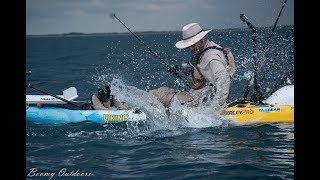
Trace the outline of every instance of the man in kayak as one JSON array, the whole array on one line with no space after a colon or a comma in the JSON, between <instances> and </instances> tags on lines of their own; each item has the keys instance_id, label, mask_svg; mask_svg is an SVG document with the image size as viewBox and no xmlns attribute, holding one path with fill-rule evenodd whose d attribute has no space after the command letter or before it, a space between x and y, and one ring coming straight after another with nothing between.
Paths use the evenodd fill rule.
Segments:
<instances>
[{"instance_id":1,"label":"man in kayak","mask_svg":"<svg viewBox=\"0 0 320 180\"><path fill-rule=\"evenodd\" d=\"M161 87L150 91L153 95L157 97L161 103L163 103L165 107L169 107L173 102L177 100L182 104L186 104L190 106L208 105L209 104L213 105L218 110L225 105L227 97L228 99L231 77L235 71L234 59L230 50L231 49L224 49L220 46L212 41L208 40L207 35L211 30L202 30L199 24L195 23L186 24L182 29L182 40L176 43L176 48L183 49L187 48L190 52L192 56L191 60L187 63L182 64L180 68L174 68L181 70L186 74L188 83L191 89L188 91L181 91L165 87Z\"/></svg>"}]
</instances>

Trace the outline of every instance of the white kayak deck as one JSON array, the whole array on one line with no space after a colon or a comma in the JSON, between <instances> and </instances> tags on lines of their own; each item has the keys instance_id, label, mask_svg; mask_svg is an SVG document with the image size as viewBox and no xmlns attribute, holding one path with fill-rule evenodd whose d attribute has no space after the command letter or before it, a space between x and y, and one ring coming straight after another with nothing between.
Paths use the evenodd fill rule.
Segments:
<instances>
[{"instance_id":1,"label":"white kayak deck","mask_svg":"<svg viewBox=\"0 0 320 180\"><path fill-rule=\"evenodd\" d=\"M66 104L68 103L64 101L60 99L58 99L61 98L66 100L68 101L72 101L78 98L77 91L75 87L71 87L63 91L63 95L56 95L58 98L55 97L50 95L26 95L26 103L31 104L35 104L39 103L46 104Z\"/></svg>"}]
</instances>

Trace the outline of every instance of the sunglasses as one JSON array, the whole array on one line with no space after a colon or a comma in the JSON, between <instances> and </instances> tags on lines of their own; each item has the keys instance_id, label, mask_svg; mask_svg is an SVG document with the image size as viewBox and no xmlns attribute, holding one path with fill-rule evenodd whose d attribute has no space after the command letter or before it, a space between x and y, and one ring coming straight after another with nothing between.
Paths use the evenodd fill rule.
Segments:
<instances>
[{"instance_id":1,"label":"sunglasses","mask_svg":"<svg viewBox=\"0 0 320 180\"><path fill-rule=\"evenodd\" d=\"M188 47L190 47L194 48L195 47L197 43L194 44Z\"/></svg>"}]
</instances>

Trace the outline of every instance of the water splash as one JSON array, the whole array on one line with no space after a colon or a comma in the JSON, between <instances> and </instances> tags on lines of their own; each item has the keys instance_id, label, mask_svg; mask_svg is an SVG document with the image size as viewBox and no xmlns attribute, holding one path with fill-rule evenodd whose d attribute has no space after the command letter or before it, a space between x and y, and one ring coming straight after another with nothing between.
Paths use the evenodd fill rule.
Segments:
<instances>
[{"instance_id":1,"label":"water splash","mask_svg":"<svg viewBox=\"0 0 320 180\"><path fill-rule=\"evenodd\" d=\"M220 116L218 111L215 111L217 104L215 103L205 104L195 107L188 107L184 105L181 105L178 100L174 97L170 108L170 120L174 122L178 122L175 124L180 127L202 128L212 127L223 126L227 126L228 122L221 116Z\"/></svg>"},{"instance_id":2,"label":"water splash","mask_svg":"<svg viewBox=\"0 0 320 180\"><path fill-rule=\"evenodd\" d=\"M110 74L101 74L93 77L94 83L97 86L102 86L107 84L111 85L111 94L119 101L128 103L129 106L138 109L147 114L147 120L144 122L126 122L126 129L121 129L122 133L120 134L116 132L112 131L112 134L117 134L121 136L131 137L144 136L152 136L152 133L158 132L173 134L168 131L175 131L187 128L203 128L221 126L226 126L227 121L217 114L214 110L213 105L207 106L203 106L192 108L181 105L175 98L170 108L166 108L154 95L145 90L140 89L134 86L127 85L121 77ZM105 127L110 129L110 124L106 124Z\"/></svg>"}]
</instances>

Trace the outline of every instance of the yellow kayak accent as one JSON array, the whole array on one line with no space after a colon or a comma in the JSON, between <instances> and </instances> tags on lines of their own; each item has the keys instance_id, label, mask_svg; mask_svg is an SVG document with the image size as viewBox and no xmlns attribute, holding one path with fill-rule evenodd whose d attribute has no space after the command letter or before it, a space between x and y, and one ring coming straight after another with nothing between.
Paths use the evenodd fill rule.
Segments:
<instances>
[{"instance_id":1,"label":"yellow kayak accent","mask_svg":"<svg viewBox=\"0 0 320 180\"><path fill-rule=\"evenodd\" d=\"M286 123L293 124L294 122L294 105L263 105L255 106L257 105L252 105L248 102L246 102L242 104L237 104L230 107L224 109L221 113L221 115L225 118L242 124L245 123Z\"/></svg>"}]
</instances>

